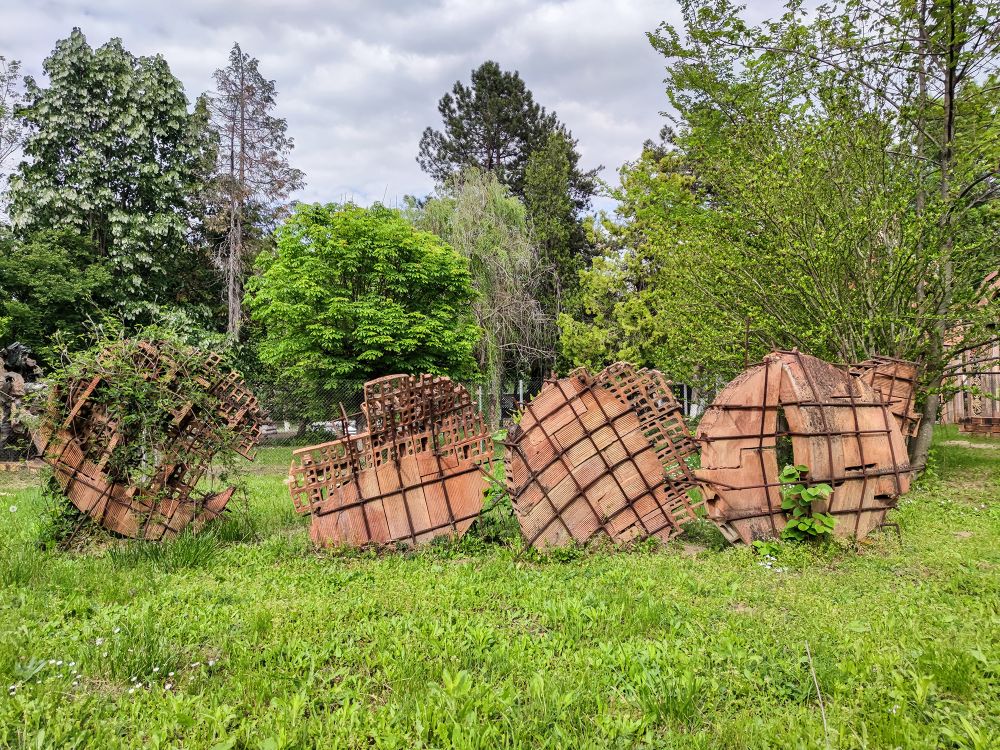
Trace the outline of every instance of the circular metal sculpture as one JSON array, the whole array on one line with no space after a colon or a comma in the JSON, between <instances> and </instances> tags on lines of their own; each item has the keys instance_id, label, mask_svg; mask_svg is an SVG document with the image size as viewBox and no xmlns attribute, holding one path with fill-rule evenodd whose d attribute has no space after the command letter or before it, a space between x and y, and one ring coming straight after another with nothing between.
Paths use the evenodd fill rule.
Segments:
<instances>
[{"instance_id":1,"label":"circular metal sculpture","mask_svg":"<svg viewBox=\"0 0 1000 750\"><path fill-rule=\"evenodd\" d=\"M666 540L681 533L676 516L687 516L684 495L679 496L646 432L661 434L654 420L656 409L671 409L650 396L637 375L623 368L594 377L581 368L562 379L547 380L540 393L526 408L518 425L511 431L506 446L507 481L516 514L527 543L538 548L586 541L602 533L615 542L627 542L653 536ZM645 426L633 405L643 403Z\"/></svg>"},{"instance_id":2,"label":"circular metal sculpture","mask_svg":"<svg viewBox=\"0 0 1000 750\"><path fill-rule=\"evenodd\" d=\"M672 393L669 382L659 370L645 368L637 369L630 363L618 361L597 374L596 381L636 413L643 433L657 454L665 477L665 486L672 517L680 526L698 518L697 510L704 502L691 499L692 490L699 486L688 460L698 453L699 448L684 420L683 409Z\"/></svg>"},{"instance_id":3,"label":"circular metal sculpture","mask_svg":"<svg viewBox=\"0 0 1000 750\"><path fill-rule=\"evenodd\" d=\"M162 444L148 445L138 452L129 449L141 436L109 414L108 403L117 396L113 372L76 380L51 393L51 412L33 438L45 461L52 466L55 481L74 506L108 530L132 538L155 540L173 537L190 524L196 528L217 517L231 499L234 487L215 493L199 493L196 488L216 453L226 444L251 461L259 433L260 406L237 373L223 370L218 355L181 350L164 342L125 343L130 349L128 362L141 377L156 386L163 399L162 409L167 423ZM194 383L206 396L196 405L179 394L181 380ZM56 408L61 400L64 410Z\"/></svg>"},{"instance_id":4,"label":"circular metal sculpture","mask_svg":"<svg viewBox=\"0 0 1000 750\"><path fill-rule=\"evenodd\" d=\"M778 477L782 465L791 463L808 466L807 483L828 483L834 490L827 502L814 504L814 510L832 514L836 519L834 534L862 538L882 523L899 496L909 490L910 470L905 443L895 416L887 404L865 380L816 358L794 351L776 351L732 381L720 393L699 424L697 438L702 445L701 468L695 472L703 486L709 516L730 541L749 541L777 536L786 523Z\"/></svg>"},{"instance_id":5,"label":"circular metal sculpture","mask_svg":"<svg viewBox=\"0 0 1000 750\"><path fill-rule=\"evenodd\" d=\"M488 480L481 467L492 458L492 438L466 388L444 376L424 375L392 375L366 383L363 414L350 418L341 406L344 438L294 451L289 477L290 493L297 512L312 514L311 537L320 546L402 543L414 546L441 535L462 535L481 512ZM367 423L368 430L350 436L350 423Z\"/></svg>"}]
</instances>

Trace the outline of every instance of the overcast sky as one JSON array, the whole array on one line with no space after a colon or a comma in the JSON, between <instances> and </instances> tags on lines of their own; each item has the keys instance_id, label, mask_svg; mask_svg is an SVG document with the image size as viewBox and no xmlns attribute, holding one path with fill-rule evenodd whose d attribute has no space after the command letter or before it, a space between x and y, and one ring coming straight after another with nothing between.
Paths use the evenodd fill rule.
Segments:
<instances>
[{"instance_id":1,"label":"overcast sky","mask_svg":"<svg viewBox=\"0 0 1000 750\"><path fill-rule=\"evenodd\" d=\"M636 157L644 139L656 136L664 120L659 113L667 106L663 84L663 59L651 49L645 35L665 20L676 24L680 14L675 0L505 0L445 0L438 2L395 0L173 0L166 2L147 0L1 0L0 55L22 60L26 72L37 76L55 41L79 25L93 47L117 35L134 55L162 53L192 99L211 87L212 71L225 65L233 41L261 60L261 73L278 81L278 115L286 118L296 145L292 162L306 173L307 187L296 197L309 201L394 202L406 194L426 194L433 186L414 161L423 128L441 125L436 103L458 78L468 82L470 71L488 58L498 61L503 69L519 71L539 103L556 113L578 139L584 168L604 164L603 178L612 180L620 163ZM777 12L781 0L750 0L751 17Z\"/></svg>"}]
</instances>

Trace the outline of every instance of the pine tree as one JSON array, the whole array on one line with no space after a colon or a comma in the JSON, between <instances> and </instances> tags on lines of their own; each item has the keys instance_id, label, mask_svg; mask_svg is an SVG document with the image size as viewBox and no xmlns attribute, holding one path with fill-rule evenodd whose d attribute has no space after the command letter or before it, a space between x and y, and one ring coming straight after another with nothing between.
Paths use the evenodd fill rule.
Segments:
<instances>
[{"instance_id":1,"label":"pine tree","mask_svg":"<svg viewBox=\"0 0 1000 750\"><path fill-rule=\"evenodd\" d=\"M457 80L451 92L443 96L437 105L443 121L442 131L427 127L422 136L417 160L423 170L440 184L469 166L493 173L519 197L524 197L525 168L531 152L544 147L551 132L560 133L571 146L569 156L571 164L571 192L574 202L584 208L593 192L596 170L581 172L578 166L579 156L570 133L557 117L538 104L518 72L505 72L495 61L487 61L472 72L470 87Z\"/></svg>"},{"instance_id":2,"label":"pine tree","mask_svg":"<svg viewBox=\"0 0 1000 750\"><path fill-rule=\"evenodd\" d=\"M542 147L530 154L525 171L524 199L542 265L552 269L552 273L546 275L539 289L539 300L546 311L555 318L563 312L568 298L577 289L579 272L585 268L593 252L578 214L577 206L572 198L573 180L573 144L562 132L551 132Z\"/></svg>"},{"instance_id":3,"label":"pine tree","mask_svg":"<svg viewBox=\"0 0 1000 750\"><path fill-rule=\"evenodd\" d=\"M288 156L294 141L286 135L287 122L273 115L277 93L275 81L263 78L259 70L259 61L243 51L239 44L234 44L230 53L228 66L215 72L216 91L211 95L212 124L219 137L217 172L214 182L214 208L207 226L218 238L215 258L223 276L228 312L227 331L234 336L239 335L243 319L242 301L245 272L270 230L286 208L290 194L304 185L304 174L289 165Z\"/></svg>"}]
</instances>

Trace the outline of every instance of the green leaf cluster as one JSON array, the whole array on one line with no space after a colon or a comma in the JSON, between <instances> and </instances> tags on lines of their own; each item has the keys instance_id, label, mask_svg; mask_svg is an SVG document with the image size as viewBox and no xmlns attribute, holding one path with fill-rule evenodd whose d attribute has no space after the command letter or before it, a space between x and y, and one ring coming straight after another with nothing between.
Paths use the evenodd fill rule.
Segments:
<instances>
[{"instance_id":1,"label":"green leaf cluster","mask_svg":"<svg viewBox=\"0 0 1000 750\"><path fill-rule=\"evenodd\" d=\"M261 359L304 387L322 391L393 373L431 372L462 379L474 377L477 371L473 350L481 334L470 312L475 299L468 262L438 237L414 228L399 212L377 204L367 209L351 204L298 204L289 218L276 231L276 249L259 254L256 264L257 275L249 281L245 302L255 321L264 327L258 350Z\"/></svg>"},{"instance_id":2,"label":"green leaf cluster","mask_svg":"<svg viewBox=\"0 0 1000 750\"><path fill-rule=\"evenodd\" d=\"M827 537L832 534L836 520L832 514L817 511L812 508L814 503L828 499L833 493L832 487L825 483L810 485L803 482L809 468L804 465L786 465L778 477L781 484L782 508L788 515L785 527L782 531L781 538L801 541L805 539Z\"/></svg>"}]
</instances>

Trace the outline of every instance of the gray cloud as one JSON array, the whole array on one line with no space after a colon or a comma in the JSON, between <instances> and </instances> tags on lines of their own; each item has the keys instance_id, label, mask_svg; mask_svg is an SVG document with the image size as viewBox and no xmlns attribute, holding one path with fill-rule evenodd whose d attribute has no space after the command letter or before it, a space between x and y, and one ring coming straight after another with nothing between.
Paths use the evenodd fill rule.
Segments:
<instances>
[{"instance_id":1,"label":"gray cloud","mask_svg":"<svg viewBox=\"0 0 1000 750\"><path fill-rule=\"evenodd\" d=\"M303 0L224 2L217 0L174 0L167 2L44 0L32 2L0 0L4 22L0 28L0 54L22 60L27 72L39 76L43 59L73 26L80 26L94 47L117 35L135 55L162 53L192 98L211 87L211 72L224 65L233 41L261 60L261 71L278 83L278 114L286 118L296 146L292 162L306 172L308 185L298 197L305 200L395 201L407 193L424 194L433 186L414 161L422 128L440 123L436 105L441 95L485 59L495 59L506 69L518 69L540 103L557 113L578 138L584 166L605 165L604 177L610 180L623 160L635 158L643 140L658 133L667 103L663 88L663 62L644 37L664 20L677 23L680 11L675 3L650 0L446 0L418 3L395 0ZM776 11L778 1L751 2L753 16Z\"/></svg>"}]
</instances>

